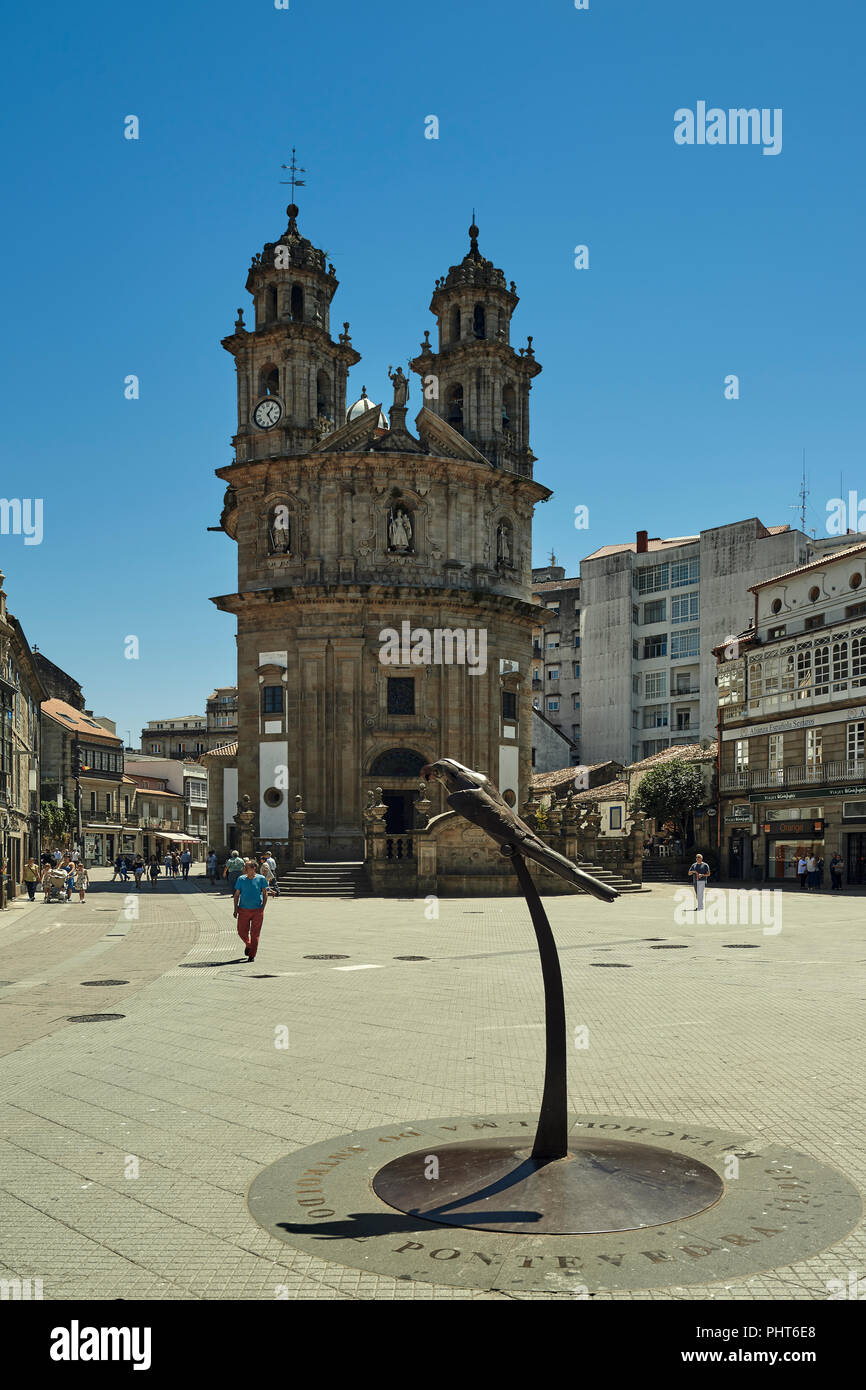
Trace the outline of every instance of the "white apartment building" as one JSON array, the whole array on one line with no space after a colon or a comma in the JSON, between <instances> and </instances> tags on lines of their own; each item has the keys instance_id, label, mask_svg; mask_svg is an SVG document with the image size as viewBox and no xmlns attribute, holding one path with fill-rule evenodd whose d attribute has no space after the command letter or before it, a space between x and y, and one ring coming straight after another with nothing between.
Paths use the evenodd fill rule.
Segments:
<instances>
[{"instance_id":1,"label":"white apartment building","mask_svg":"<svg viewBox=\"0 0 866 1390\"><path fill-rule=\"evenodd\" d=\"M748 626L752 618L751 586L808 562L810 537L787 526L766 527L756 517L733 524L710 528L693 536L659 539L639 531L634 542L603 547L581 561L581 761L594 764L611 758L628 765L676 744L693 743L717 737L716 646Z\"/></svg>"}]
</instances>

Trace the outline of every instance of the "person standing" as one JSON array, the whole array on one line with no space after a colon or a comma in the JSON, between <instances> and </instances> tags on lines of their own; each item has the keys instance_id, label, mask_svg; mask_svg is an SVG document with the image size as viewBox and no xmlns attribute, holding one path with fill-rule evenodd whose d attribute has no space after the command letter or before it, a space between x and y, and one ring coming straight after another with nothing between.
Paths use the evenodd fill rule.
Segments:
<instances>
[{"instance_id":1,"label":"person standing","mask_svg":"<svg viewBox=\"0 0 866 1390\"><path fill-rule=\"evenodd\" d=\"M697 902L697 911L703 910L704 904L704 893L707 881L710 875L710 867L703 859L702 855L698 853L688 875L692 878Z\"/></svg>"},{"instance_id":2,"label":"person standing","mask_svg":"<svg viewBox=\"0 0 866 1390\"><path fill-rule=\"evenodd\" d=\"M267 879L257 869L255 861L251 859L246 861L243 873L238 877L234 893L234 915L237 922L238 933L245 945L245 954L251 963L256 957L268 892Z\"/></svg>"},{"instance_id":3,"label":"person standing","mask_svg":"<svg viewBox=\"0 0 866 1390\"><path fill-rule=\"evenodd\" d=\"M39 869L34 858L31 856L28 860L22 874L22 883L26 887L30 902L35 901L35 893L36 885L40 877Z\"/></svg>"},{"instance_id":4,"label":"person standing","mask_svg":"<svg viewBox=\"0 0 866 1390\"><path fill-rule=\"evenodd\" d=\"M185 848L180 856L180 861L182 872L182 876L184 879L188 878L191 861L192 856L188 848Z\"/></svg>"},{"instance_id":5,"label":"person standing","mask_svg":"<svg viewBox=\"0 0 866 1390\"><path fill-rule=\"evenodd\" d=\"M164 858L164 868L166 877L170 877L172 869L172 858L170 850L166 850Z\"/></svg>"},{"instance_id":6,"label":"person standing","mask_svg":"<svg viewBox=\"0 0 866 1390\"><path fill-rule=\"evenodd\" d=\"M229 892L234 895L237 879L244 870L244 861L239 855L237 851L233 850L230 857L227 861L222 875L227 879Z\"/></svg>"},{"instance_id":7,"label":"person standing","mask_svg":"<svg viewBox=\"0 0 866 1390\"><path fill-rule=\"evenodd\" d=\"M831 891L842 891L842 880L843 860L837 849L834 853L830 861L829 867L831 884Z\"/></svg>"},{"instance_id":8,"label":"person standing","mask_svg":"<svg viewBox=\"0 0 866 1390\"><path fill-rule=\"evenodd\" d=\"M150 861L148 872L151 884L151 888L155 889L157 880L161 873L161 869L158 861L156 855L152 855Z\"/></svg>"},{"instance_id":9,"label":"person standing","mask_svg":"<svg viewBox=\"0 0 866 1390\"><path fill-rule=\"evenodd\" d=\"M211 848L208 852L206 865L207 869L207 873L211 886L216 886L217 872L217 856L215 851Z\"/></svg>"},{"instance_id":10,"label":"person standing","mask_svg":"<svg viewBox=\"0 0 866 1390\"><path fill-rule=\"evenodd\" d=\"M808 889L811 891L818 887L818 875L817 860L814 854L811 854L807 860Z\"/></svg>"},{"instance_id":11,"label":"person standing","mask_svg":"<svg viewBox=\"0 0 866 1390\"><path fill-rule=\"evenodd\" d=\"M133 873L137 891L141 891L141 881L145 871L145 866L141 855L137 854L133 866Z\"/></svg>"},{"instance_id":12,"label":"person standing","mask_svg":"<svg viewBox=\"0 0 866 1390\"><path fill-rule=\"evenodd\" d=\"M797 875L799 879L801 889L805 889L807 885L808 864L806 858L801 854L798 859L797 864Z\"/></svg>"},{"instance_id":13,"label":"person standing","mask_svg":"<svg viewBox=\"0 0 866 1390\"><path fill-rule=\"evenodd\" d=\"M75 866L75 870L74 875L75 885L78 889L80 902L84 902L86 891L89 886L89 878L87 870L83 862L79 861Z\"/></svg>"}]
</instances>

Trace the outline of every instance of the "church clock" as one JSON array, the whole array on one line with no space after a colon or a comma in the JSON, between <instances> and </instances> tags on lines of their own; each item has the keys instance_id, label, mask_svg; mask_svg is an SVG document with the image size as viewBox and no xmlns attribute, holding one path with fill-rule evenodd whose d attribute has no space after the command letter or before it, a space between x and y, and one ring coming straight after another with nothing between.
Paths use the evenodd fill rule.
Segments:
<instances>
[{"instance_id":1,"label":"church clock","mask_svg":"<svg viewBox=\"0 0 866 1390\"><path fill-rule=\"evenodd\" d=\"M281 403L273 397L269 397L260 401L254 409L252 418L255 425L261 429L272 429L279 421L283 412Z\"/></svg>"}]
</instances>

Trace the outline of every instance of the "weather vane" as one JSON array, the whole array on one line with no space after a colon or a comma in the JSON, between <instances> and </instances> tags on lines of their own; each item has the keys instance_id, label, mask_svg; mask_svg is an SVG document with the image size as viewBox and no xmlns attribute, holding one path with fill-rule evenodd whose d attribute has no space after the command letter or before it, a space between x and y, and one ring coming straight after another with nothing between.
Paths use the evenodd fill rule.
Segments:
<instances>
[{"instance_id":1,"label":"weather vane","mask_svg":"<svg viewBox=\"0 0 866 1390\"><path fill-rule=\"evenodd\" d=\"M307 171L296 164L296 151L294 146L292 149L292 157L290 165L282 164L281 168L290 172L291 176L290 180L280 181L283 184L290 184L292 190L291 201L295 202L295 188L305 186L305 180L297 178L297 174L305 174Z\"/></svg>"}]
</instances>

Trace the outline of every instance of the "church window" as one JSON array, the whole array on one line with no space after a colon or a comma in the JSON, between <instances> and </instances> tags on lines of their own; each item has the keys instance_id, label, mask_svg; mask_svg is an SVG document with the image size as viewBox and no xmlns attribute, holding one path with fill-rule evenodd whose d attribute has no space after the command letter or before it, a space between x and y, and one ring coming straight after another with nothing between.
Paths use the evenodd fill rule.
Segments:
<instances>
[{"instance_id":1,"label":"church window","mask_svg":"<svg viewBox=\"0 0 866 1390\"><path fill-rule=\"evenodd\" d=\"M331 393L330 379L326 371L318 371L316 380L317 400L317 415L332 418Z\"/></svg>"},{"instance_id":2,"label":"church window","mask_svg":"<svg viewBox=\"0 0 866 1390\"><path fill-rule=\"evenodd\" d=\"M260 378L260 395L274 396L279 394L279 370L274 364L267 364L261 369Z\"/></svg>"},{"instance_id":3,"label":"church window","mask_svg":"<svg viewBox=\"0 0 866 1390\"><path fill-rule=\"evenodd\" d=\"M266 715L283 713L283 688L280 684L279 686L264 686L262 689L262 713Z\"/></svg>"},{"instance_id":4,"label":"church window","mask_svg":"<svg viewBox=\"0 0 866 1390\"><path fill-rule=\"evenodd\" d=\"M387 682L387 713L397 715L410 715L415 713L415 681L413 677L388 677Z\"/></svg>"},{"instance_id":5,"label":"church window","mask_svg":"<svg viewBox=\"0 0 866 1390\"><path fill-rule=\"evenodd\" d=\"M275 320L277 316L277 290L275 286L269 286L266 291L266 318L269 322Z\"/></svg>"},{"instance_id":6,"label":"church window","mask_svg":"<svg viewBox=\"0 0 866 1390\"><path fill-rule=\"evenodd\" d=\"M390 749L377 756L371 768L370 776L416 778L420 776L421 770L426 764L427 760L421 755L412 750L406 749Z\"/></svg>"},{"instance_id":7,"label":"church window","mask_svg":"<svg viewBox=\"0 0 866 1390\"><path fill-rule=\"evenodd\" d=\"M511 385L506 385L503 390L502 403L502 425L503 429L507 429L513 426L516 413L516 402L514 389Z\"/></svg>"},{"instance_id":8,"label":"church window","mask_svg":"<svg viewBox=\"0 0 866 1390\"><path fill-rule=\"evenodd\" d=\"M462 431L463 425L463 414L464 394L462 384L456 383L450 387L448 399L449 403L448 422L455 429Z\"/></svg>"},{"instance_id":9,"label":"church window","mask_svg":"<svg viewBox=\"0 0 866 1390\"><path fill-rule=\"evenodd\" d=\"M486 323L485 310L483 304L478 303L474 305L473 316L473 332L475 337L482 339L486 337Z\"/></svg>"},{"instance_id":10,"label":"church window","mask_svg":"<svg viewBox=\"0 0 866 1390\"><path fill-rule=\"evenodd\" d=\"M304 296L302 286L295 284L291 287L290 310L292 320L298 322L303 321L304 315Z\"/></svg>"},{"instance_id":11,"label":"church window","mask_svg":"<svg viewBox=\"0 0 866 1390\"><path fill-rule=\"evenodd\" d=\"M517 700L516 693L511 691L502 691L502 715L504 719L516 720L517 716Z\"/></svg>"},{"instance_id":12,"label":"church window","mask_svg":"<svg viewBox=\"0 0 866 1390\"><path fill-rule=\"evenodd\" d=\"M461 336L461 312L458 306L452 309L451 320L451 331L450 335L451 341L459 341Z\"/></svg>"}]
</instances>

